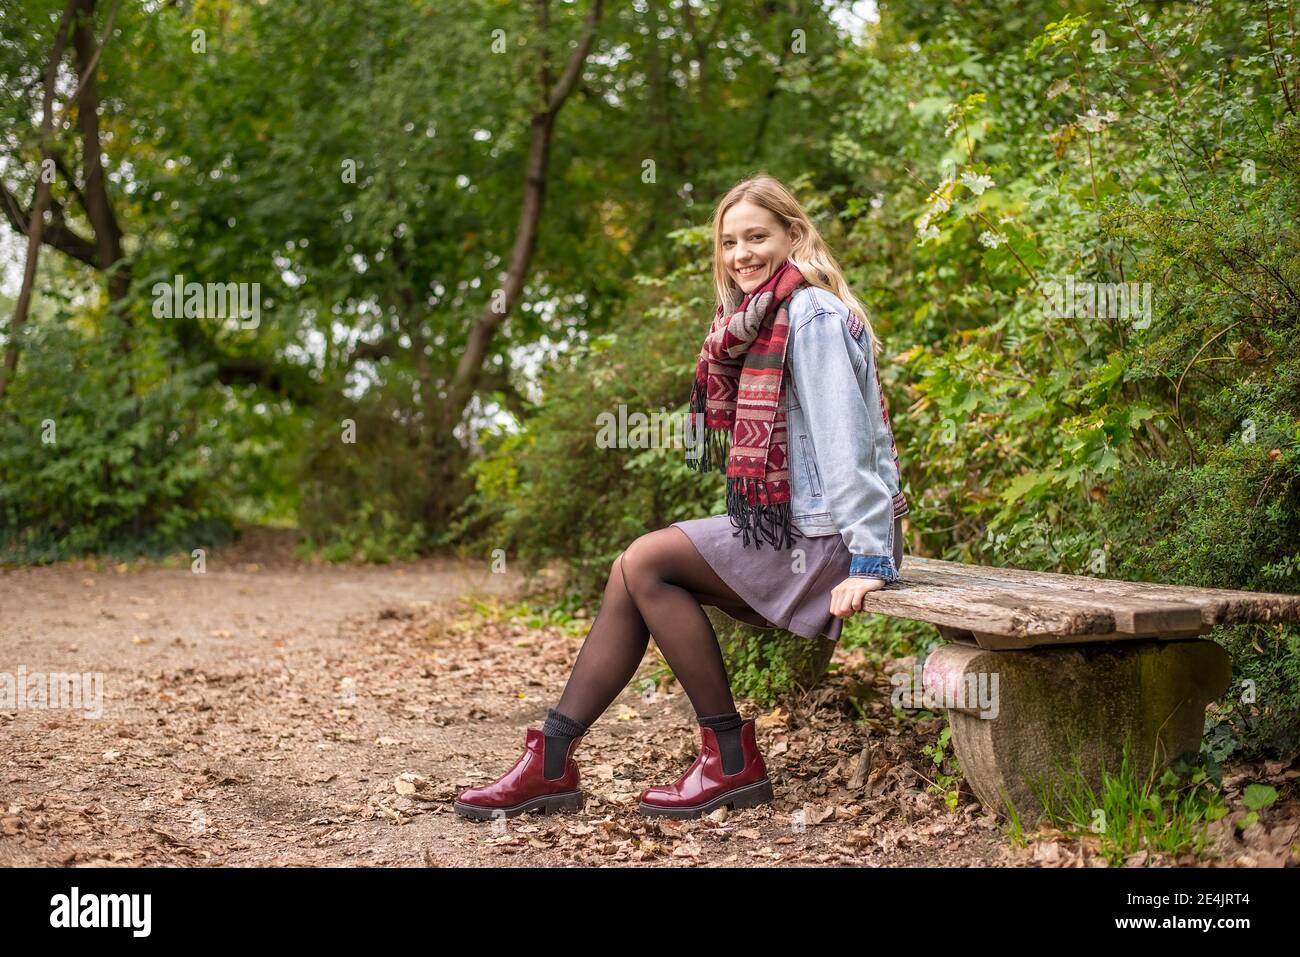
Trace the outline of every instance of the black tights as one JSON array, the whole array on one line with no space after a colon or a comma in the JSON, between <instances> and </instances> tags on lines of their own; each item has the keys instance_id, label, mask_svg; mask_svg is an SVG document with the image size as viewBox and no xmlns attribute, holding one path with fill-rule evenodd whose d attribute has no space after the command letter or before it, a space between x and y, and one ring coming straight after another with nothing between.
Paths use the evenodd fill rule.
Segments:
<instances>
[{"instance_id":1,"label":"black tights","mask_svg":"<svg viewBox=\"0 0 1300 957\"><path fill-rule=\"evenodd\" d=\"M657 646L690 699L697 716L722 715L736 710L717 637L701 605L712 605L729 613L735 610L756 614L719 578L682 529L670 526L638 537L614 560L598 614L581 649L556 710L590 727L633 678L653 633Z\"/></svg>"}]
</instances>

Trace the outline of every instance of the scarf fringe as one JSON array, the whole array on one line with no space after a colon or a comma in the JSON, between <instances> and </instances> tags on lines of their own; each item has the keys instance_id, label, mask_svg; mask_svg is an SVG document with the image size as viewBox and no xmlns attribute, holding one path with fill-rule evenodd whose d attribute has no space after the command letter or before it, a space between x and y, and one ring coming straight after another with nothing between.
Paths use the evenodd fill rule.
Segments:
<instances>
[{"instance_id":1,"label":"scarf fringe","mask_svg":"<svg viewBox=\"0 0 1300 957\"><path fill-rule=\"evenodd\" d=\"M727 511L738 534L742 535L742 546L748 548L752 534L756 548L761 549L763 541L769 542L776 550L792 548L796 538L804 538L803 534L794 529L792 523L791 503L771 504L752 504L749 500L748 489L755 489L759 498L764 497L764 483L739 478L729 477L727 481Z\"/></svg>"},{"instance_id":2,"label":"scarf fringe","mask_svg":"<svg viewBox=\"0 0 1300 957\"><path fill-rule=\"evenodd\" d=\"M729 460L731 432L729 428L712 428L704 427L703 432L703 447L698 457L692 457L688 452L686 463L688 468L697 471L706 472L714 470L725 471ZM706 387L702 380L696 378L689 405L689 414L693 416L699 415L699 419L692 418L692 424L704 421L707 412L705 398Z\"/></svg>"},{"instance_id":3,"label":"scarf fringe","mask_svg":"<svg viewBox=\"0 0 1300 957\"><path fill-rule=\"evenodd\" d=\"M750 501L751 495L761 503L766 496L765 482L739 477L727 477L727 510L737 534L742 536L742 547L749 547L752 536L755 548L761 548L763 542L769 542L776 550L792 548L796 538L806 537L793 527L791 503L771 504L755 504ZM703 430L703 450L697 458L687 454L686 463L691 470L705 472L716 470L725 472L729 461L731 430L727 428L707 428ZM691 415L706 416L705 383L696 378L688 408Z\"/></svg>"}]
</instances>

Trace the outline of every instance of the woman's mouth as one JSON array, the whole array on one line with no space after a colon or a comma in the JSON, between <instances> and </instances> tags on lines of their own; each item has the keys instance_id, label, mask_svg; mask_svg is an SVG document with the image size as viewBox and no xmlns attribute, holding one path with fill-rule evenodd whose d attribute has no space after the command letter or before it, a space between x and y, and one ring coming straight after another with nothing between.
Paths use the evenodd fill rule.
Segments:
<instances>
[{"instance_id":1,"label":"woman's mouth","mask_svg":"<svg viewBox=\"0 0 1300 957\"><path fill-rule=\"evenodd\" d=\"M737 268L737 273L740 278L750 278L758 274L762 269L762 265L755 265L753 266Z\"/></svg>"}]
</instances>

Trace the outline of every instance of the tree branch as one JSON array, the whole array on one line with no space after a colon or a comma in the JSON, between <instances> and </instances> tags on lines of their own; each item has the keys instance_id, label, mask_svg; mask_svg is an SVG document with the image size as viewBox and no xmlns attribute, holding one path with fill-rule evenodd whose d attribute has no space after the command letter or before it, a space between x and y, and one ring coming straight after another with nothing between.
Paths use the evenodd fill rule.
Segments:
<instances>
[{"instance_id":1,"label":"tree branch","mask_svg":"<svg viewBox=\"0 0 1300 957\"><path fill-rule=\"evenodd\" d=\"M93 268L99 268L94 243L72 230L64 221L57 203L51 200L55 207L50 223L45 224L42 235L43 243ZM18 198L4 184L0 182L0 205L8 222L17 232L27 236L32 212L23 208Z\"/></svg>"}]
</instances>

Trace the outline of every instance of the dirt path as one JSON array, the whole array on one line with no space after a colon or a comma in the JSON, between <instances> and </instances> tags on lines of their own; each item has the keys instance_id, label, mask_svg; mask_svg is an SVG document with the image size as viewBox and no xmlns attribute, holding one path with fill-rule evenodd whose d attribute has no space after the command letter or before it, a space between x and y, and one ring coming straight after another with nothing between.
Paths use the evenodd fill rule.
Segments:
<instances>
[{"instance_id":1,"label":"dirt path","mask_svg":"<svg viewBox=\"0 0 1300 957\"><path fill-rule=\"evenodd\" d=\"M939 721L899 725L891 716L887 675L839 674L800 702L763 715L759 734L778 798L770 806L688 823L643 818L634 811L641 787L671 781L695 759L699 736L688 701L676 686L643 694L636 680L594 727L577 752L589 803L578 813L479 823L456 817L449 803L462 788L492 780L509 767L562 688L582 638L509 620L490 609L520 592L522 580L479 564L437 559L396 566L319 567L235 550L209 559L205 574L160 568L132 571L69 566L0 571L0 672L102 672L104 714L98 720L69 709L0 711L0 865L564 865L616 863L715 865L1086 863L1087 851L1056 838L1016 850L967 795L951 813L916 772L929 762L918 750L935 737ZM871 717L863 727L850 720L861 708ZM837 661L852 672L856 662L837 651ZM658 664L652 645L642 674Z\"/></svg>"}]
</instances>

